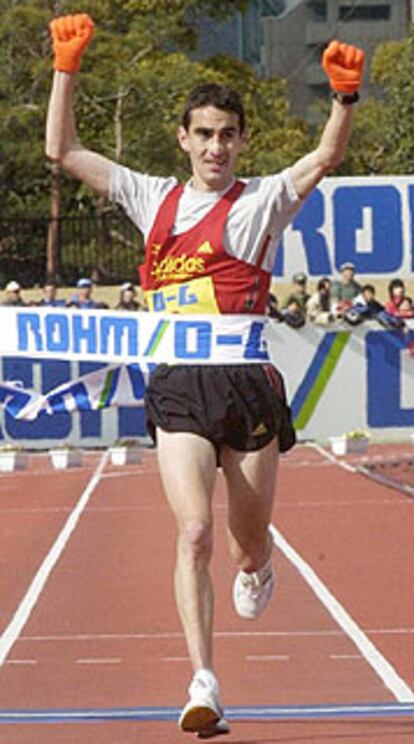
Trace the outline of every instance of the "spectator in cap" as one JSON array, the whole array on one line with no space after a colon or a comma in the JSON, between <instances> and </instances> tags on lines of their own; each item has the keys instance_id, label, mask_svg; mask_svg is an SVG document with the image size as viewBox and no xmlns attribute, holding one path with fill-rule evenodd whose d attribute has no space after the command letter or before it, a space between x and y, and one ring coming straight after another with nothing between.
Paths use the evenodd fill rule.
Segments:
<instances>
[{"instance_id":1,"label":"spectator in cap","mask_svg":"<svg viewBox=\"0 0 414 744\"><path fill-rule=\"evenodd\" d=\"M307 275L302 272L297 272L292 276L293 287L291 292L285 300L283 304L283 308L286 309L293 306L295 302L298 306L300 311L305 318L307 303L310 297L309 293L307 291Z\"/></svg>"},{"instance_id":2,"label":"spectator in cap","mask_svg":"<svg viewBox=\"0 0 414 744\"><path fill-rule=\"evenodd\" d=\"M92 297L93 289L93 284L91 279L87 278L81 278L77 281L76 288L77 290L66 305L69 307L76 307L82 309L97 309L97 304Z\"/></svg>"},{"instance_id":3,"label":"spectator in cap","mask_svg":"<svg viewBox=\"0 0 414 744\"><path fill-rule=\"evenodd\" d=\"M137 300L137 294L135 286L129 282L125 282L120 288L120 292L118 304L116 305L115 309L119 310L136 311L143 310L146 308Z\"/></svg>"},{"instance_id":4,"label":"spectator in cap","mask_svg":"<svg viewBox=\"0 0 414 744\"><path fill-rule=\"evenodd\" d=\"M340 267L340 278L333 283L332 288L332 299L335 312L339 315L341 314L352 305L354 299L362 290L361 285L354 279L355 271L355 265L351 262L345 262Z\"/></svg>"},{"instance_id":5,"label":"spectator in cap","mask_svg":"<svg viewBox=\"0 0 414 744\"><path fill-rule=\"evenodd\" d=\"M5 297L1 305L8 306L26 306L27 304L24 300L21 295L21 288L20 284L16 281L9 281L5 288Z\"/></svg>"}]
</instances>

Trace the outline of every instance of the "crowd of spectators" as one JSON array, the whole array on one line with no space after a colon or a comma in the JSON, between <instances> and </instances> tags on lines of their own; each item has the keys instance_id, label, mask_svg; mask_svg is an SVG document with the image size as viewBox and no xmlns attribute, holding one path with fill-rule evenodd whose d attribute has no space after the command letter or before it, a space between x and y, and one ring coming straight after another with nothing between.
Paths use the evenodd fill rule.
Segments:
<instances>
[{"instance_id":1,"label":"crowd of spectators","mask_svg":"<svg viewBox=\"0 0 414 744\"><path fill-rule=\"evenodd\" d=\"M406 319L414 318L414 304L412 298L408 296L404 282L398 278L392 279L388 285L388 299L384 305L376 298L376 290L373 284L360 284L355 278L355 267L350 261L341 265L339 278L333 282L328 276L320 278L313 293L308 292L308 277L302 272L296 273L292 278L292 290L280 304L274 292L270 295L267 310L268 315L277 321L286 323L295 328L299 328L309 321L318 325L327 326L341 322L355 327L366 320L376 320L384 327L407 331Z\"/></svg>"},{"instance_id":2,"label":"crowd of spectators","mask_svg":"<svg viewBox=\"0 0 414 744\"><path fill-rule=\"evenodd\" d=\"M406 320L414 317L414 304L412 298L408 296L403 280L395 278L388 283L388 298L384 305L378 301L374 285L368 284L361 285L355 278L355 266L347 261L340 268L340 277L334 281L327 277L319 278L314 293L308 292L308 276L302 272L295 273L292 278L292 288L281 303L274 293L270 293L267 308L267 315L279 322L283 322L294 328L299 328L310 322L318 325L327 326L341 322L355 326L366 320L377 320L383 327L407 330ZM94 289L93 281L89 278L83 277L77 281L74 292L66 299L60 299L57 285L53 282L46 282L41 291L41 297L36 300L25 301L21 286L17 281L11 281L5 286L4 306L45 306L87 309L111 309L107 303L95 300L93 295ZM146 310L145 304L136 286L129 281L120 286L118 301L112 309L131 311L141 311Z\"/></svg>"},{"instance_id":3,"label":"crowd of spectators","mask_svg":"<svg viewBox=\"0 0 414 744\"><path fill-rule=\"evenodd\" d=\"M21 285L16 281L11 281L6 285L4 299L1 305L6 306L42 306L87 309L110 309L109 305L105 302L95 300L93 296L94 286L92 280L88 278L81 278L77 281L75 290L68 299L63 299L58 296L59 291L56 283L52 282L45 283L41 290L41 297L37 300L25 300L22 291ZM113 309L137 311L146 309L144 303L140 300L136 287L128 281L120 286L118 301Z\"/></svg>"}]
</instances>

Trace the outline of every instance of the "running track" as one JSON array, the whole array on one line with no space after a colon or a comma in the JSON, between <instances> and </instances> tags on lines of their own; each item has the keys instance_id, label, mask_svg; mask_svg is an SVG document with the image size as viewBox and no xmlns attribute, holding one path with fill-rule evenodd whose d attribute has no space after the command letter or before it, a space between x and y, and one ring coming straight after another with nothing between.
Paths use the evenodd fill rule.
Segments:
<instances>
[{"instance_id":1,"label":"running track","mask_svg":"<svg viewBox=\"0 0 414 744\"><path fill-rule=\"evenodd\" d=\"M190 675L185 646L175 612L172 590L174 525L162 497L153 450L144 450L142 464L115 469L106 462L106 453L89 453L82 467L58 474L52 470L45 455L32 455L28 471L0 476L0 597L0 744L96 744L178 744L197 740L178 731L175 721ZM232 732L221 740L241 744L331 744L401 744L414 740L414 621L413 578L414 500L355 472L352 462L339 464L320 450L299 445L281 464L273 536L278 546L275 556L279 580L278 593L266 615L255 623L243 622L235 616L230 600L233 572L225 552L225 502L223 484L220 476L215 497L216 552L212 568L216 587L216 664Z\"/></svg>"}]
</instances>

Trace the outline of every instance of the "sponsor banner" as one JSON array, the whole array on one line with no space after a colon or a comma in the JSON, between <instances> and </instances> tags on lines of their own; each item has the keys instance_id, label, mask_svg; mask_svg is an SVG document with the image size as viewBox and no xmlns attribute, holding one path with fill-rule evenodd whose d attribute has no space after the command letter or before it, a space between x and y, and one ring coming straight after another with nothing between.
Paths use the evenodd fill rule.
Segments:
<instances>
[{"instance_id":1,"label":"sponsor banner","mask_svg":"<svg viewBox=\"0 0 414 744\"><path fill-rule=\"evenodd\" d=\"M215 364L263 362L269 359L264 332L269 320L261 316L235 315L168 315L160 313L133 313L98 310L71 310L55 308L4 308L0 311L0 324L4 331L0 335L0 356L30 356L40 358L58 358L64 360L74 360L127 363Z\"/></svg>"},{"instance_id":2,"label":"sponsor banner","mask_svg":"<svg viewBox=\"0 0 414 744\"><path fill-rule=\"evenodd\" d=\"M118 366L109 366L81 376L62 384L46 393L42 393L24 388L21 382L0 382L0 402L8 413L16 419L33 420L42 414L71 413L75 411L90 411L99 410L109 407L131 407L142 406L144 402L144 395L151 370L151 366L146 367L135 364Z\"/></svg>"},{"instance_id":3,"label":"sponsor banner","mask_svg":"<svg viewBox=\"0 0 414 744\"><path fill-rule=\"evenodd\" d=\"M386 278L390 276L409 277L414 269L413 235L414 227L414 177L397 177L325 178L312 193L293 222L285 231L278 251L274 272L274 279L289 280L295 271L303 271L313 278L336 275L342 263L354 262L357 274L375 278Z\"/></svg>"},{"instance_id":4,"label":"sponsor banner","mask_svg":"<svg viewBox=\"0 0 414 744\"><path fill-rule=\"evenodd\" d=\"M267 330L268 347L271 359L284 375L299 440L313 439L323 441L329 437L357 429L368 429L374 439L407 439L414 430L414 358L411 353L414 342L414 322L410 322L408 333L382 329L374 321L351 329L343 324L327 330L310 324L297 330L271 320ZM15 356L1 358L0 364L0 440L16 441L24 447L41 448L64 441L85 447L103 447L123 437L146 437L146 430L143 400L148 377L156 363L106 364L96 362Z\"/></svg>"},{"instance_id":5,"label":"sponsor banner","mask_svg":"<svg viewBox=\"0 0 414 744\"><path fill-rule=\"evenodd\" d=\"M299 440L314 439L319 440L358 429L369 430L374 438L398 439L407 438L414 429L414 321L408 321L405 333L395 330L383 330L376 322L369 322L352 329L344 324L327 331L310 323L297 331L275 324L271 326L269 334L269 348L272 360L284 373L294 420Z\"/></svg>"}]
</instances>

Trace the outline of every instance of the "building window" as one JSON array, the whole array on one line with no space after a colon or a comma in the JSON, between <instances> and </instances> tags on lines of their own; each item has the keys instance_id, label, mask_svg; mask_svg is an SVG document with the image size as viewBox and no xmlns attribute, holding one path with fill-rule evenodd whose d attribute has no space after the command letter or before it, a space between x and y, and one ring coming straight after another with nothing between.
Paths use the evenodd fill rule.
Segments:
<instances>
[{"instance_id":1,"label":"building window","mask_svg":"<svg viewBox=\"0 0 414 744\"><path fill-rule=\"evenodd\" d=\"M311 11L314 20L320 22L325 22L327 19L327 0L309 0L308 5Z\"/></svg>"},{"instance_id":2,"label":"building window","mask_svg":"<svg viewBox=\"0 0 414 744\"><path fill-rule=\"evenodd\" d=\"M364 4L355 6L354 4L349 3L347 4L343 4L339 6L339 18L341 21L370 20L389 20L391 16L391 6L388 4L382 4L372 5Z\"/></svg>"}]
</instances>

